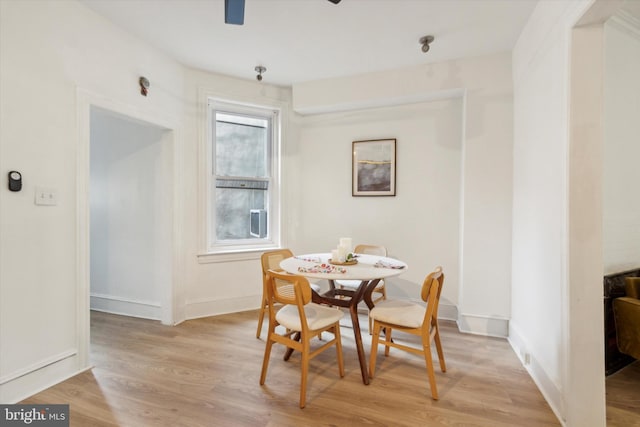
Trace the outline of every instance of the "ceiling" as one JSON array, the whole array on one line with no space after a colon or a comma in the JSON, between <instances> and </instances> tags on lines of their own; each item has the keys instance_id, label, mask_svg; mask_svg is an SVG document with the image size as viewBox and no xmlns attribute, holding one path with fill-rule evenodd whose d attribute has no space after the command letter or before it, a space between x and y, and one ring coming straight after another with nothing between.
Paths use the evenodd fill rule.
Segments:
<instances>
[{"instance_id":1,"label":"ceiling","mask_svg":"<svg viewBox=\"0 0 640 427\"><path fill-rule=\"evenodd\" d=\"M190 67L248 79L256 78L255 65L266 66L263 82L284 86L302 82L390 69L488 54L511 50L535 5L537 0L343 0L337 6L326 0L246 0L244 26L224 24L224 0L80 0L87 6L122 28L161 50L178 61ZM436 37L428 53L422 53L418 39L429 34Z\"/></svg>"}]
</instances>

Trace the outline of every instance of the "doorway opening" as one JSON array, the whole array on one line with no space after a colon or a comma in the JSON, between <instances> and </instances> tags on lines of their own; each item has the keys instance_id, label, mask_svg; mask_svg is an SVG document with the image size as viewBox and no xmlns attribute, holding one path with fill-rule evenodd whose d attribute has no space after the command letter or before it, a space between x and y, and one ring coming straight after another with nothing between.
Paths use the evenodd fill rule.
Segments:
<instances>
[{"instance_id":1,"label":"doorway opening","mask_svg":"<svg viewBox=\"0 0 640 427\"><path fill-rule=\"evenodd\" d=\"M172 324L172 208L173 204L172 193L172 130L105 109L90 106L89 163L89 242L90 248L89 271L89 309L124 315L159 320L166 324Z\"/></svg>"}]
</instances>

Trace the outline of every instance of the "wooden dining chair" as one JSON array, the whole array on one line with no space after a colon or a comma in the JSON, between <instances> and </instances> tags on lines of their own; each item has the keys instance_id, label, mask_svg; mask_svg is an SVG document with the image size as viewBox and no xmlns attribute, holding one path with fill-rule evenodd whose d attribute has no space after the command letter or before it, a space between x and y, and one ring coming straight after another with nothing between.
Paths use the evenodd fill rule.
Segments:
<instances>
[{"instance_id":1,"label":"wooden dining chair","mask_svg":"<svg viewBox=\"0 0 640 427\"><path fill-rule=\"evenodd\" d=\"M440 339L437 312L444 279L444 275L441 267L438 267L424 279L421 291L421 298L427 305L407 300L386 300L375 306L370 312L370 316L373 320L373 334L370 361L369 374L372 379L375 372L378 344L385 345L385 356L389 355L390 346L409 352L422 355L425 359L431 391L432 398L438 401L438 395L434 371L431 347L431 343L435 341L441 371L446 373L446 366ZM395 330L420 336L422 343L422 348L417 348L392 341L392 330ZM379 342L380 333L384 329L386 335L384 341Z\"/></svg>"},{"instance_id":2,"label":"wooden dining chair","mask_svg":"<svg viewBox=\"0 0 640 427\"><path fill-rule=\"evenodd\" d=\"M284 248L277 250L269 251L262 254L261 259L263 286L263 292L261 305L260 309L256 335L256 338L260 338L264 318L267 313L268 303L268 298L266 290L266 274L268 270L281 271L280 262L283 260L294 256L291 250ZM315 284L311 284L312 289L319 293L320 287Z\"/></svg>"},{"instance_id":3,"label":"wooden dining chair","mask_svg":"<svg viewBox=\"0 0 640 427\"><path fill-rule=\"evenodd\" d=\"M260 380L260 386L265 383L272 345L278 343L301 353L301 367L300 408L304 408L306 403L306 391L309 361L325 350L335 345L336 349L339 375L344 378L344 368L339 321L344 314L338 308L321 305L311 302L312 291L307 279L301 276L267 270L267 286L269 321L268 333ZM311 347L312 338L317 337L326 330L334 335L333 340L321 341L323 345ZM286 330L281 334L275 330L280 326ZM278 311L274 306L275 302L283 305ZM293 336L299 333L299 339Z\"/></svg>"},{"instance_id":4,"label":"wooden dining chair","mask_svg":"<svg viewBox=\"0 0 640 427\"><path fill-rule=\"evenodd\" d=\"M355 247L354 252L356 254L364 254L382 256L387 256L387 250L384 246L365 244L360 244ZM386 300L386 289L384 280L381 280L373 291L372 300L374 304L382 300ZM356 290L360 284L360 281L356 280L338 280L334 282L343 289ZM372 332L372 322L370 317L369 320L369 331ZM379 294L379 297L373 297L373 294Z\"/></svg>"}]
</instances>

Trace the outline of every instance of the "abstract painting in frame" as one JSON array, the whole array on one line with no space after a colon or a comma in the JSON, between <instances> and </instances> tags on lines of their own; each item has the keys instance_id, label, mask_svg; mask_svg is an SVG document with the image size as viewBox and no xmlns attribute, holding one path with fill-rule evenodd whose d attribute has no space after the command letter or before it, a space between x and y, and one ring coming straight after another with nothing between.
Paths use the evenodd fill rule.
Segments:
<instances>
[{"instance_id":1,"label":"abstract painting in frame","mask_svg":"<svg viewBox=\"0 0 640 427\"><path fill-rule=\"evenodd\" d=\"M352 196L395 196L396 190L396 139L381 139L375 140L353 141L352 154L353 158L352 167Z\"/></svg>"}]
</instances>

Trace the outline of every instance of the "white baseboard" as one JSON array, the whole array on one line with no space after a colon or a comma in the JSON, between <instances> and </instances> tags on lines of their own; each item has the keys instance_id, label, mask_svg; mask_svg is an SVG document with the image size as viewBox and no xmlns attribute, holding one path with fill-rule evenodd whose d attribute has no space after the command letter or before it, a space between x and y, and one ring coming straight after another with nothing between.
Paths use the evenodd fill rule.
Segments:
<instances>
[{"instance_id":1,"label":"white baseboard","mask_svg":"<svg viewBox=\"0 0 640 427\"><path fill-rule=\"evenodd\" d=\"M90 309L92 310L116 314L155 320L160 320L162 316L160 303L153 302L137 301L129 299L100 294L92 294L90 296Z\"/></svg>"},{"instance_id":2,"label":"white baseboard","mask_svg":"<svg viewBox=\"0 0 640 427\"><path fill-rule=\"evenodd\" d=\"M564 416L565 413L561 388L556 382L555 384L537 360L535 356L531 351L531 347L526 341L516 326L512 322L509 326L509 334L508 341L522 364L529 374L556 416L563 426L567 425Z\"/></svg>"},{"instance_id":3,"label":"white baseboard","mask_svg":"<svg viewBox=\"0 0 640 427\"><path fill-rule=\"evenodd\" d=\"M466 314L462 313L457 318L458 327L461 332L485 336L488 336L504 338L508 337L509 331L509 319L504 318L481 315Z\"/></svg>"},{"instance_id":4,"label":"white baseboard","mask_svg":"<svg viewBox=\"0 0 640 427\"><path fill-rule=\"evenodd\" d=\"M456 305L450 304L445 303L441 300L438 311L438 318L445 320L458 321L458 310Z\"/></svg>"},{"instance_id":5,"label":"white baseboard","mask_svg":"<svg viewBox=\"0 0 640 427\"><path fill-rule=\"evenodd\" d=\"M13 404L21 401L52 386L68 379L90 368L89 366L78 366L79 360L75 351L72 355L63 358L59 360L34 369L29 372L21 372L20 375L10 375L2 377L7 381L0 385L0 402L8 404Z\"/></svg>"},{"instance_id":6,"label":"white baseboard","mask_svg":"<svg viewBox=\"0 0 640 427\"><path fill-rule=\"evenodd\" d=\"M185 319L192 319L219 315L259 309L261 303L262 295L253 295L244 297L219 300L210 300L187 302L185 305Z\"/></svg>"}]
</instances>

